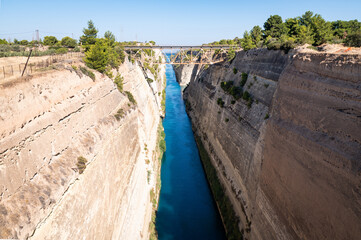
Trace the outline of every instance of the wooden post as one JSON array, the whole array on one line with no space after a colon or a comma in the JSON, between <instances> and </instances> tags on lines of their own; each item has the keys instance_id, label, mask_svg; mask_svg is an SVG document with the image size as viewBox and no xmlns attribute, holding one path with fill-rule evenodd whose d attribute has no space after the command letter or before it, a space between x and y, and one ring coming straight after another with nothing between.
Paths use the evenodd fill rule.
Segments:
<instances>
[{"instance_id":1,"label":"wooden post","mask_svg":"<svg viewBox=\"0 0 361 240\"><path fill-rule=\"evenodd\" d=\"M31 57L32 49L31 49L26 63L23 71L21 76L23 76L25 71L30 58Z\"/></svg>"}]
</instances>

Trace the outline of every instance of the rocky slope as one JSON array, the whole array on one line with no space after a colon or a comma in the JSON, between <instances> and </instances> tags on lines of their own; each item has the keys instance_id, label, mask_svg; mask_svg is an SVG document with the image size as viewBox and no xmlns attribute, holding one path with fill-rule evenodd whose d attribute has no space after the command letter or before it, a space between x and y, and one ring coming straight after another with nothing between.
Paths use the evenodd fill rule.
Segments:
<instances>
[{"instance_id":1,"label":"rocky slope","mask_svg":"<svg viewBox=\"0 0 361 240\"><path fill-rule=\"evenodd\" d=\"M175 68L182 84L190 83L183 93L196 135L200 136L202 142L218 172L218 177L240 220L239 227L247 239L357 239L361 234L361 66L361 55L351 55L304 52L300 50L285 54L280 51L269 51L265 49L238 52L233 62L212 65L207 69L187 68ZM220 86L223 81L228 82L233 81L230 86L244 85L240 99L235 99L231 94L238 96L225 87ZM244 95L245 90L250 93L249 97Z\"/></svg>"},{"instance_id":2,"label":"rocky slope","mask_svg":"<svg viewBox=\"0 0 361 240\"><path fill-rule=\"evenodd\" d=\"M146 76L139 62L130 63L127 58L117 71L123 76L124 90L132 93L137 103L132 105L125 93L121 93L111 79L98 73L95 81L84 75L79 70L75 71L67 63L60 69L11 82L0 84L0 238L65 239L145 239L149 237L148 228L151 217L152 207L150 199L150 191L155 188L159 170L157 139L158 129L162 112L160 104L164 81L165 69L161 68L159 73L160 79L151 83L145 80L153 75ZM81 174L77 166L80 155L87 159L85 171ZM75 66L82 66L81 62L75 62Z\"/></svg>"}]
</instances>

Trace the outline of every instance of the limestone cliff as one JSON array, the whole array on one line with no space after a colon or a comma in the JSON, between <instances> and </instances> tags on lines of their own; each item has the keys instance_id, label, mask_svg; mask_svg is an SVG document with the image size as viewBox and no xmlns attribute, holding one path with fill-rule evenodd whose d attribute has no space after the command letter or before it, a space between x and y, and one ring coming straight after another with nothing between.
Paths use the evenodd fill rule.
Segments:
<instances>
[{"instance_id":1,"label":"limestone cliff","mask_svg":"<svg viewBox=\"0 0 361 240\"><path fill-rule=\"evenodd\" d=\"M177 74L190 78L178 80L183 83L189 81L189 85L184 92L184 96L195 134L199 136L212 161L218 172L218 177L240 220L239 227L247 239L357 239L361 234L361 66L361 55L350 55L295 51L285 54L280 51L269 51L265 49L238 52L232 64L227 62L200 69L190 68L187 74ZM241 95L237 95L229 86L239 87L243 85ZM181 72L183 67L175 68L176 72ZM220 86L225 80L229 85Z\"/></svg>"},{"instance_id":2,"label":"limestone cliff","mask_svg":"<svg viewBox=\"0 0 361 240\"><path fill-rule=\"evenodd\" d=\"M67 63L60 69L1 84L0 93L0 238L65 239L145 239L149 237L148 228L151 217L152 207L150 199L150 192L155 186L159 171L157 147L157 132L162 112L160 104L164 83L165 69L161 68L159 73L160 79L151 83L146 80L145 72L138 62L130 63L127 58L118 70L123 77L124 90L131 92L137 103L131 103L126 95L120 92L111 79L96 72L95 82ZM85 170L82 174L77 166L79 156L84 157L87 161ZM82 62L75 62L76 67L82 66Z\"/></svg>"}]
</instances>

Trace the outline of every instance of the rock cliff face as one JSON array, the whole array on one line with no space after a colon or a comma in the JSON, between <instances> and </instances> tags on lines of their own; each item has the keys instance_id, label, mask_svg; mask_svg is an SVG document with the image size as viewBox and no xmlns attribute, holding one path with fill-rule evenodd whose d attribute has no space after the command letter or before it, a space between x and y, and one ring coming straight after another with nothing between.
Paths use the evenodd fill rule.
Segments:
<instances>
[{"instance_id":1,"label":"rock cliff face","mask_svg":"<svg viewBox=\"0 0 361 240\"><path fill-rule=\"evenodd\" d=\"M152 209L149 192L155 187L159 168L157 148L157 132L162 112L160 104L162 91L164 87L164 67L160 71L161 79L152 83L147 82L139 63L132 64L127 60L118 70L123 77L124 89L133 94L137 104L132 104L124 93L119 92L112 80L97 73L95 81L77 71L72 71L71 67L0 85L0 238L65 239L146 239L149 235L148 230ZM79 156L84 156L87 160L85 171L80 174L77 165Z\"/></svg>"},{"instance_id":2,"label":"rock cliff face","mask_svg":"<svg viewBox=\"0 0 361 240\"><path fill-rule=\"evenodd\" d=\"M190 68L188 74L178 74L178 76L191 76L187 79L180 79L182 83L190 81L184 92L184 96L195 134L199 136L213 163L218 172L218 176L240 220L239 226L247 239L357 239L361 233L361 57L357 55L314 53L295 51L285 54L280 51L271 51L261 49L245 52L238 52L233 62L213 65L206 69ZM237 100L220 86L222 81L233 82L233 86L243 85L243 92L247 91L251 95ZM248 80L242 83L242 71L243 77ZM174 69L180 73L182 67Z\"/></svg>"}]
</instances>

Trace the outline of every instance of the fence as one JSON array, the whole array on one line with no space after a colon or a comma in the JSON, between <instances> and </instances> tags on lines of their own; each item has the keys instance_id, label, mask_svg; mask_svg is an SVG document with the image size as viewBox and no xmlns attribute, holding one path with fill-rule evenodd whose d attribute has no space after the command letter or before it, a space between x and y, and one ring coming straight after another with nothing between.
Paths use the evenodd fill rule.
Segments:
<instances>
[{"instance_id":1,"label":"fence","mask_svg":"<svg viewBox=\"0 0 361 240\"><path fill-rule=\"evenodd\" d=\"M58 55L51 55L44 59L44 57L31 57L25 72L24 75L26 74L30 74L34 72L39 69L44 69L55 63L68 59L83 57L83 53L77 52L71 52L66 54ZM21 76L25 66L26 58L24 62L24 63L10 65L4 66L0 66L0 79L5 79L14 76ZM42 58L41 60L38 58Z\"/></svg>"}]
</instances>

